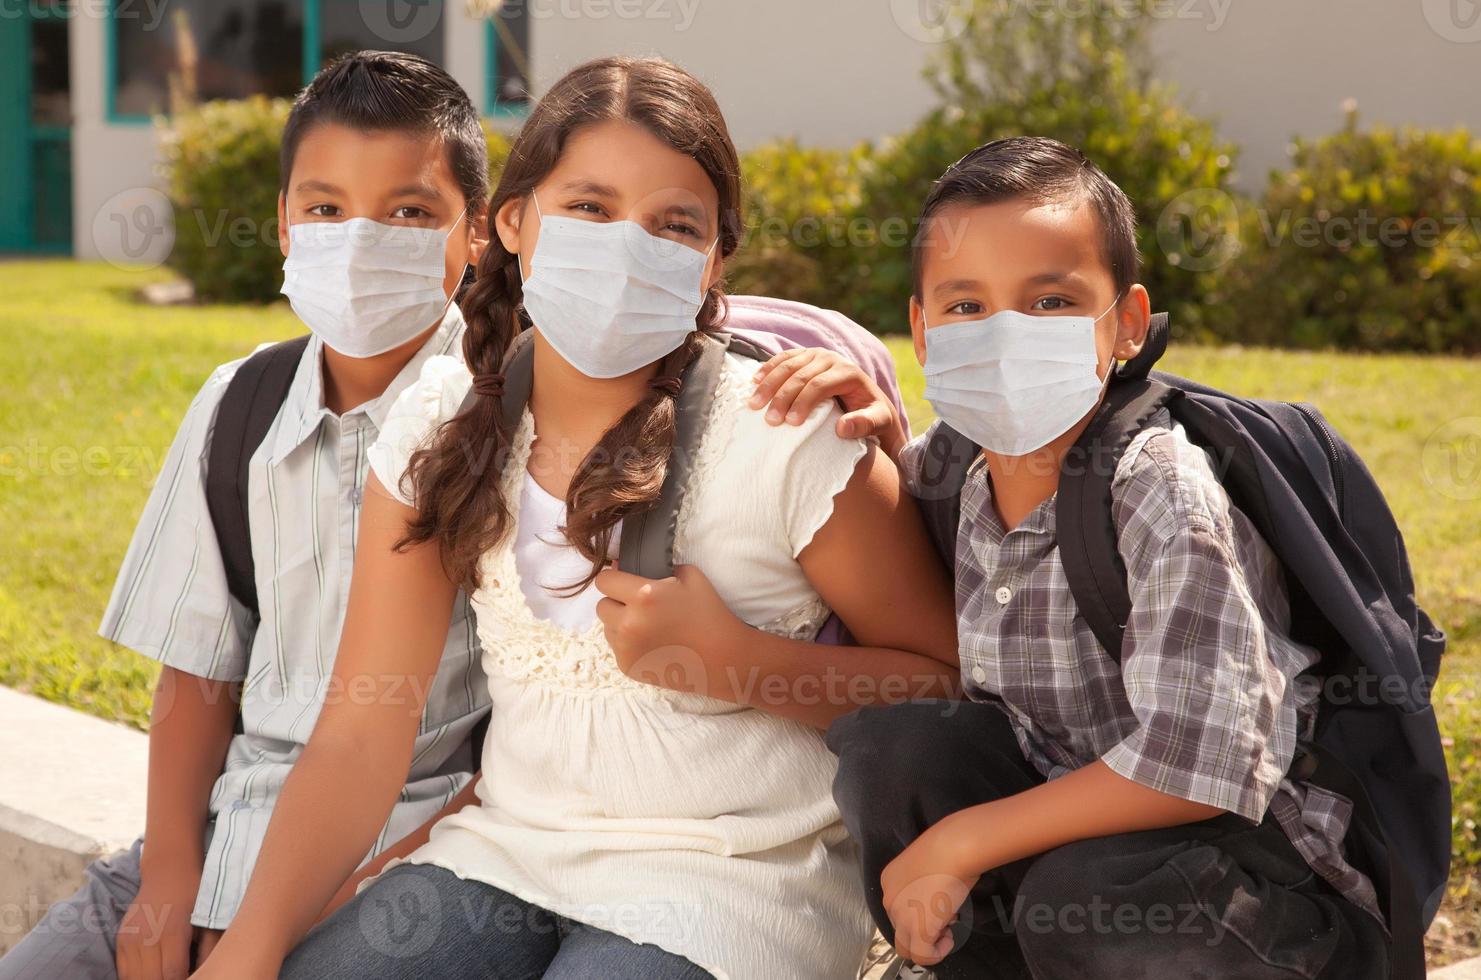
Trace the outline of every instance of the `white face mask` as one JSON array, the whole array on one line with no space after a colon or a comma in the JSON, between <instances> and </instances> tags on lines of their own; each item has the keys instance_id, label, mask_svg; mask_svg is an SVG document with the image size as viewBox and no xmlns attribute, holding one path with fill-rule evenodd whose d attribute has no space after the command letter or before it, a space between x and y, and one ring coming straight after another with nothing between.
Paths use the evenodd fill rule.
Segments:
<instances>
[{"instance_id":1,"label":"white face mask","mask_svg":"<svg viewBox=\"0 0 1481 980\"><path fill-rule=\"evenodd\" d=\"M1035 316L1007 309L984 319L949 323L925 331L925 396L942 419L983 448L1002 456L1021 456L1038 450L1065 433L1094 407L1106 382L1097 375L1096 324L1117 306L1116 302L1099 317Z\"/></svg>"},{"instance_id":2,"label":"white face mask","mask_svg":"<svg viewBox=\"0 0 1481 980\"><path fill-rule=\"evenodd\" d=\"M597 222L543 214L534 200L541 224L529 274L523 284L523 303L536 329L567 362L588 377L607 379L630 374L676 350L696 328L695 318L703 302L703 276L713 244L704 252L652 235L633 221Z\"/></svg>"},{"instance_id":3,"label":"white face mask","mask_svg":"<svg viewBox=\"0 0 1481 980\"><path fill-rule=\"evenodd\" d=\"M285 259L282 291L301 320L329 347L349 357L364 358L383 353L410 341L442 317L451 301L444 289L446 243L453 230L384 225L364 217L340 222L314 222L290 226L290 253Z\"/></svg>"}]
</instances>

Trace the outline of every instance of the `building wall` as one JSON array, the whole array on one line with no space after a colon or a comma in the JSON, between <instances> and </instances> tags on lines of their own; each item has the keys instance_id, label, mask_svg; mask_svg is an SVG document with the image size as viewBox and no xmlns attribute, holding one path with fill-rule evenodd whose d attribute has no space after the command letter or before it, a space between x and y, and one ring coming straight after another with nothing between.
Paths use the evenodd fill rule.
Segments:
<instances>
[{"instance_id":1,"label":"building wall","mask_svg":"<svg viewBox=\"0 0 1481 980\"><path fill-rule=\"evenodd\" d=\"M1241 145L1241 183L1260 186L1269 168L1283 164L1292 134L1321 135L1341 126L1341 102L1355 97L1364 121L1448 127L1463 124L1481 130L1481 25L1452 22L1452 7L1467 8L1465 0L1156 0L1152 33L1157 75L1177 84L1191 108L1215 118L1223 135ZM713 87L742 148L779 136L798 135L811 144L839 146L900 132L937 102L920 74L936 47L922 18L937 0L527 0L535 20L531 39L538 92L584 59L611 53L664 55L691 69ZM1083 11L1089 0L1000 0Z\"/></svg>"},{"instance_id":2,"label":"building wall","mask_svg":"<svg viewBox=\"0 0 1481 980\"><path fill-rule=\"evenodd\" d=\"M1451 19L1481 12L1467 0L1216 0L1225 10L1221 21L1212 0L1198 0L1190 15L1159 20L1154 36L1158 73L1178 84L1192 108L1216 118L1223 135L1240 145L1240 182L1248 187L1263 187L1268 170L1286 163L1286 149L1293 135L1318 136L1341 128L1343 100L1356 99L1362 122L1447 128L1464 124L1481 136L1481 17L1471 24ZM1167 0L1170 8L1184 7L1190 0Z\"/></svg>"},{"instance_id":3,"label":"building wall","mask_svg":"<svg viewBox=\"0 0 1481 980\"><path fill-rule=\"evenodd\" d=\"M581 61L613 53L663 55L687 67L712 85L741 148L788 135L814 145L841 146L902 131L936 102L921 70L938 47L921 15L932 8L929 0L521 0L531 16L531 56L536 94ZM1215 118L1222 134L1240 145L1239 180L1247 189L1261 186L1268 170L1283 163L1292 134L1321 135L1339 127L1343 100L1356 99L1364 121L1481 128L1481 24L1450 19L1464 13L1465 3L1446 0L1161 0L1153 35L1157 75L1178 84L1191 108ZM105 20L83 16L73 20L72 47L76 250L80 256L155 262L168 250L169 237L158 232L168 216L156 170L156 135L149 125L109 123L105 118ZM443 23L447 67L481 103L485 91L484 29L464 0L449 0ZM1087 0L1013 0L1082 10Z\"/></svg>"},{"instance_id":4,"label":"building wall","mask_svg":"<svg viewBox=\"0 0 1481 980\"><path fill-rule=\"evenodd\" d=\"M164 261L173 242L173 216L163 190L165 181L158 164L159 134L151 123L109 122L106 110L106 18L80 15L72 19L70 42L72 99L74 108L73 150L74 252L78 257L130 264L158 265ZM485 31L483 21L469 14L465 3L450 0L441 26L444 33L444 66L480 104L484 94Z\"/></svg>"}]
</instances>

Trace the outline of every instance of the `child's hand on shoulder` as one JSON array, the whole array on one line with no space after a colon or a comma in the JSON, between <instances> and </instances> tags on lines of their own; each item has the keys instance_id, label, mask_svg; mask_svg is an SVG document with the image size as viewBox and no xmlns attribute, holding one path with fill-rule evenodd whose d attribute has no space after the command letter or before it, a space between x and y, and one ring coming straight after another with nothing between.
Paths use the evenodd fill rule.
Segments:
<instances>
[{"instance_id":1,"label":"child's hand on shoulder","mask_svg":"<svg viewBox=\"0 0 1481 980\"><path fill-rule=\"evenodd\" d=\"M962 867L961 850L953 836L953 826L949 820L933 826L913 842L885 867L881 875L884 906L894 928L893 944L898 954L919 965L928 966L936 964L954 949L953 927L980 874Z\"/></svg>"},{"instance_id":2,"label":"child's hand on shoulder","mask_svg":"<svg viewBox=\"0 0 1481 980\"><path fill-rule=\"evenodd\" d=\"M597 613L622 672L638 681L686 693L707 693L711 669L718 669L713 655L731 647L736 636L748 628L728 608L706 576L694 565L679 565L671 578L654 580L610 567L599 573L593 585L605 596L598 602Z\"/></svg>"},{"instance_id":3,"label":"child's hand on shoulder","mask_svg":"<svg viewBox=\"0 0 1481 980\"><path fill-rule=\"evenodd\" d=\"M759 368L754 377L758 385L749 403L750 408L759 409L768 404L766 419L771 425L800 424L821 403L830 398L839 401L845 413L839 420L836 431L841 438L877 437L886 453L893 459L904 442L904 430L890 400L874 380L860 367L834 351L818 348L786 350L772 357Z\"/></svg>"}]
</instances>

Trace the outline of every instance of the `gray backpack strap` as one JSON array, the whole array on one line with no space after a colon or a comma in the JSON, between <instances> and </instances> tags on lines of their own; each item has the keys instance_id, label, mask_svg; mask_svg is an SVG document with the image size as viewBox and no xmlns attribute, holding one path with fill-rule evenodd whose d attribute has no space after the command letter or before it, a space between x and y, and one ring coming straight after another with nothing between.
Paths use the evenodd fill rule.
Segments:
<instances>
[{"instance_id":1,"label":"gray backpack strap","mask_svg":"<svg viewBox=\"0 0 1481 980\"><path fill-rule=\"evenodd\" d=\"M674 446L659 499L650 510L629 515L623 519L619 559L620 569L652 579L673 576L673 551L679 506L713 407L713 396L724 368L727 351L763 361L769 355L748 341L723 332L702 334L702 347L685 372L676 407L677 429Z\"/></svg>"}]
</instances>

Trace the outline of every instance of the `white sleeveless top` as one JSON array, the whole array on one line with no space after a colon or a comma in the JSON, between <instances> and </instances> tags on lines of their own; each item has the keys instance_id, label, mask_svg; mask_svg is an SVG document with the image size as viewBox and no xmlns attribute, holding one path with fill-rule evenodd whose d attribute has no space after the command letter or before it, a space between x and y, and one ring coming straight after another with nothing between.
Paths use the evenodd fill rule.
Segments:
<instances>
[{"instance_id":1,"label":"white sleeveless top","mask_svg":"<svg viewBox=\"0 0 1481 980\"><path fill-rule=\"evenodd\" d=\"M830 792L836 765L819 730L700 694L677 693L631 679L620 671L597 622L578 630L531 612L520 560L516 533L482 559L482 587L472 597L493 704L476 804L442 820L408 861L439 865L465 878L483 881L560 915L684 956L722 980L846 980L853 977L873 929L862 894L857 848L842 825ZM747 404L755 364L730 355L682 498L676 531L675 562L697 565L739 619L772 633L809 640L829 613L795 559L822 525L867 447L835 436L836 406L823 404L800 426L771 427ZM472 380L459 359L438 356L425 364L419 382L401 394L369 455L380 482L403 500L399 483L411 451L460 407ZM534 426L528 410L519 424L502 486L517 529Z\"/></svg>"}]
</instances>

